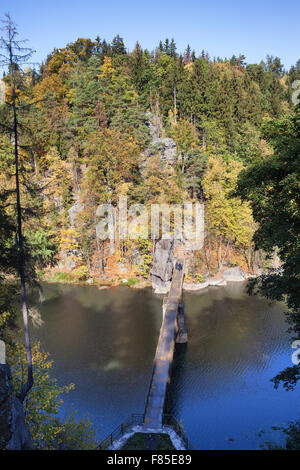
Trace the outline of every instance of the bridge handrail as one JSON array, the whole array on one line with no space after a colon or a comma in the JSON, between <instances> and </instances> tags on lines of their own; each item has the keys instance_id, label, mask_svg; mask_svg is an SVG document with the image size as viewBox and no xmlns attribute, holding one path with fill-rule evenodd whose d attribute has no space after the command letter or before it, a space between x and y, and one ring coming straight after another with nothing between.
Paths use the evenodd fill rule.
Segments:
<instances>
[{"instance_id":1,"label":"bridge handrail","mask_svg":"<svg viewBox=\"0 0 300 470\"><path fill-rule=\"evenodd\" d=\"M121 424L116 428L105 438L101 441L98 447L99 450L103 450L107 449L110 445L112 445L114 441L122 437L124 434L128 429L130 427L135 424L138 425L143 425L144 421L144 414L142 413L132 413L126 420L125 422Z\"/></svg>"},{"instance_id":2,"label":"bridge handrail","mask_svg":"<svg viewBox=\"0 0 300 470\"><path fill-rule=\"evenodd\" d=\"M156 365L156 355L155 353L152 370L150 382L146 398L144 409L144 414L145 416L148 405L150 394L152 387L153 378L155 373Z\"/></svg>"},{"instance_id":3,"label":"bridge handrail","mask_svg":"<svg viewBox=\"0 0 300 470\"><path fill-rule=\"evenodd\" d=\"M132 425L144 425L145 414L141 413L132 413L126 420L125 422L121 424L111 433L105 438L101 441L98 447L99 450L107 450L109 446L113 444L114 441L120 439L125 433ZM173 427L175 431L181 438L185 445L186 449L192 450L193 447L187 437L184 430L182 425L178 422L174 416L170 414L163 414L163 425Z\"/></svg>"}]
</instances>

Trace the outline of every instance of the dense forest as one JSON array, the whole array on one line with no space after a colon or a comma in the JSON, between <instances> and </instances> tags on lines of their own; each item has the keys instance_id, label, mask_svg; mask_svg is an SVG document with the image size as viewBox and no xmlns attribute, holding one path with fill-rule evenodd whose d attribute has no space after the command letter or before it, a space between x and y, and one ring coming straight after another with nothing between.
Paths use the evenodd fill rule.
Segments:
<instances>
[{"instance_id":1,"label":"dense forest","mask_svg":"<svg viewBox=\"0 0 300 470\"><path fill-rule=\"evenodd\" d=\"M98 37L94 40L82 38L50 53L40 68L23 68L16 62L5 72L1 85L0 126L0 238L1 260L0 328L2 337L10 343L15 309L11 301L19 289L13 281L18 274L17 215L15 188L15 143L13 137L13 109L17 110L20 190L23 228L25 277L28 285L38 286L40 279L104 283L118 283L125 276L135 282L149 279L154 240L124 240L113 255L109 252L109 242L101 242L96 238L97 206L109 202L116 206L120 195L128 196L128 203L181 203L185 201L199 201L205 205L205 249L192 255L188 274L191 281L207 274L216 275L225 267L239 265L248 273L260 274L275 266L276 254L286 266L286 277L261 278L259 287L272 299L282 300L288 296L292 324L299 329L297 257L299 253L299 170L299 107L292 102L293 83L300 78L300 60L287 71L278 57L269 56L257 64L247 63L243 54L229 58L211 57L204 49L199 57L189 45L183 53L178 52L173 38L160 42L154 51L149 51L137 43L133 51L129 51L119 34L110 43ZM37 349L32 352L39 371L47 369L46 360ZM55 389L44 407L51 414L61 389ZM277 382L295 380L299 369L291 367L287 375L277 376ZM37 446L43 446L33 425ZM54 428L46 428L44 438L52 433ZM23 384L23 376L15 379ZM89 434L88 442L95 443Z\"/></svg>"},{"instance_id":2,"label":"dense forest","mask_svg":"<svg viewBox=\"0 0 300 470\"><path fill-rule=\"evenodd\" d=\"M24 207L24 232L27 246L39 269L55 265L72 271L74 278L86 279L92 276L119 277L116 262L129 260L133 274L148 276L151 254L151 243L123 243L116 255L111 260L105 244L96 241L96 209L101 202L117 203L118 195L128 195L128 202L140 202L148 205L155 202L176 203L189 200L199 200L206 205L206 240L204 253L199 253L193 271L216 273L225 263L240 264L251 271L259 261L253 251L252 237L255 228L250 208L232 193L241 170L255 161L267 159L273 150L269 129L274 119L279 120L293 112L291 84L300 76L300 61L287 72L277 57L270 57L258 64L246 64L244 55L230 59L212 58L204 50L198 58L189 46L182 55L177 52L174 40L161 41L155 51L143 50L138 42L133 52L128 52L122 39L117 35L110 44L100 39L80 39L52 52L38 71L34 69L16 70L16 83L20 130L19 142L20 152L21 201ZM1 121L4 131L1 136L1 187L6 189L5 214L13 217L12 194L8 191L13 188L13 149L10 138L9 125L11 118L9 72L4 78L6 104L1 105ZM172 159L162 158L170 138L174 143ZM151 123L157 123L151 136Z\"/></svg>"}]
</instances>

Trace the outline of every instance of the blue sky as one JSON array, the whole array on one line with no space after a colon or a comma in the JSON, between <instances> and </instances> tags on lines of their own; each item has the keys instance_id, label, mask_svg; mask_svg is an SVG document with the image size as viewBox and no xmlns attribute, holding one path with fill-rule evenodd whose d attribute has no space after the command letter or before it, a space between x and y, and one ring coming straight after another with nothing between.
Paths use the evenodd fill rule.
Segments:
<instances>
[{"instance_id":1,"label":"blue sky","mask_svg":"<svg viewBox=\"0 0 300 470\"><path fill-rule=\"evenodd\" d=\"M229 57L243 53L248 63L261 61L267 54L279 56L287 69L300 58L300 0L272 1L267 0L237 1L229 0L225 1L215 0L202 2L194 0L177 1L109 0L38 0L0 0L0 16L8 11L18 26L20 38L29 38L29 45L37 51L33 60L40 63L56 47L62 47L80 37L89 37L93 40L97 35L110 41L117 33L124 38L126 45L131 51L138 39L143 47L152 50L161 39L174 37L179 52L184 50L188 42L198 55L202 49L208 50L211 56Z\"/></svg>"}]
</instances>

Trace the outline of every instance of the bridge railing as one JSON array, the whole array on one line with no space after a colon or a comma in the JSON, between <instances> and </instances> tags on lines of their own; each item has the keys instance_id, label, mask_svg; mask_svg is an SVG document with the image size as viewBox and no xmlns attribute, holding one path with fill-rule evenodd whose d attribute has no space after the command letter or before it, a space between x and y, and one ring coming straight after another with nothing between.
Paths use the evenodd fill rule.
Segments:
<instances>
[{"instance_id":1,"label":"bridge railing","mask_svg":"<svg viewBox=\"0 0 300 470\"><path fill-rule=\"evenodd\" d=\"M111 433L104 439L101 442L98 448L100 450L107 450L113 443L115 441L121 438L132 426L137 425L143 425L145 418L145 414L139 413L133 413L127 418L125 422L120 425ZM162 425L172 427L182 440L186 448L192 450L193 448L184 431L183 427L172 415L168 414L163 414L162 419Z\"/></svg>"},{"instance_id":2,"label":"bridge railing","mask_svg":"<svg viewBox=\"0 0 300 470\"><path fill-rule=\"evenodd\" d=\"M126 420L126 421L121 424L116 428L115 428L113 432L109 434L106 438L102 440L98 448L100 450L107 450L113 443L115 441L121 438L129 429L131 427L134 425L143 425L144 423L144 414L132 413Z\"/></svg>"},{"instance_id":3,"label":"bridge railing","mask_svg":"<svg viewBox=\"0 0 300 470\"><path fill-rule=\"evenodd\" d=\"M155 356L153 363L151 376L147 394L145 404L144 411L144 415L145 417L146 413L149 401L151 391L152 387L152 384L156 367L156 353Z\"/></svg>"}]
</instances>

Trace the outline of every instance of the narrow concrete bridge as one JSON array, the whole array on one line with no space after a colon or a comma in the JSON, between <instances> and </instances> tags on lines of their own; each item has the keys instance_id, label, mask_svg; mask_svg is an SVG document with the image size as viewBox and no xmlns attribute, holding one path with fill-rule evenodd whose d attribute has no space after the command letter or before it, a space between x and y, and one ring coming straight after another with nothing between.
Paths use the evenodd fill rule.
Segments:
<instances>
[{"instance_id":1,"label":"narrow concrete bridge","mask_svg":"<svg viewBox=\"0 0 300 470\"><path fill-rule=\"evenodd\" d=\"M157 347L155 355L151 381L146 401L145 409L143 414L132 414L126 423L122 424L101 442L99 449L106 449L110 446L134 425L142 426L143 432L149 432L154 433L160 430L163 424L167 424L172 426L185 443L186 448L191 448L189 443L182 429L174 418L168 415L163 415L167 385L174 353L175 342L183 343L187 343L187 334L184 324L184 313L182 300L182 288L185 269L185 259L183 254L179 252L175 261L170 291L167 300L163 305L163 320ZM165 422L168 417L168 423Z\"/></svg>"},{"instance_id":2,"label":"narrow concrete bridge","mask_svg":"<svg viewBox=\"0 0 300 470\"><path fill-rule=\"evenodd\" d=\"M145 415L144 424L146 430L153 430L162 428L163 413L167 384L169 380L170 367L173 360L175 341L183 343L187 341L187 334L184 325L184 321L183 304L181 303L183 282L185 267L185 260L183 256L176 258L170 290L164 309L164 315L155 356L152 377L145 407Z\"/></svg>"}]
</instances>

